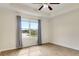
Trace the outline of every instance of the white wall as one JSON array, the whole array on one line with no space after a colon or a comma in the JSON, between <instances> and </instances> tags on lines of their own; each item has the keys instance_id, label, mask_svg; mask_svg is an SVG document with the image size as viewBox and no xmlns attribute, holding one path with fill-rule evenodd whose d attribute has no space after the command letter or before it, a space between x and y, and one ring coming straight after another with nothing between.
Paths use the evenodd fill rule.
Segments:
<instances>
[{"instance_id":1,"label":"white wall","mask_svg":"<svg viewBox=\"0 0 79 59\"><path fill-rule=\"evenodd\" d=\"M57 16L51 19L50 24L51 34L52 32L51 36L52 34L51 39L51 43L57 44L62 46L71 48L79 50L79 10L73 10L75 11L68 12L68 13Z\"/></svg>"},{"instance_id":2,"label":"white wall","mask_svg":"<svg viewBox=\"0 0 79 59\"><path fill-rule=\"evenodd\" d=\"M16 45L15 47L16 43L15 45L16 41L16 17L15 13L11 11L6 9L0 8L0 51L5 50L11 49L15 49Z\"/></svg>"},{"instance_id":3,"label":"white wall","mask_svg":"<svg viewBox=\"0 0 79 59\"><path fill-rule=\"evenodd\" d=\"M50 42L51 38L50 40L50 32L49 23L49 19L41 19L41 25L42 37L42 43L46 43Z\"/></svg>"}]
</instances>

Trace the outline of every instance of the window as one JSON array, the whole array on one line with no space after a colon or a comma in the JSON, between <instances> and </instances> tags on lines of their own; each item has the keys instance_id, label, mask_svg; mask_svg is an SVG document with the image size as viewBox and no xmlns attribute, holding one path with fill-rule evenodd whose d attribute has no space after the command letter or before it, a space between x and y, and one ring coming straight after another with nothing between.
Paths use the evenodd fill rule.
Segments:
<instances>
[{"instance_id":1,"label":"window","mask_svg":"<svg viewBox=\"0 0 79 59\"><path fill-rule=\"evenodd\" d=\"M31 37L37 37L38 35L38 21L34 20L27 20L23 18L21 21L21 26L22 34L22 38Z\"/></svg>"}]
</instances>

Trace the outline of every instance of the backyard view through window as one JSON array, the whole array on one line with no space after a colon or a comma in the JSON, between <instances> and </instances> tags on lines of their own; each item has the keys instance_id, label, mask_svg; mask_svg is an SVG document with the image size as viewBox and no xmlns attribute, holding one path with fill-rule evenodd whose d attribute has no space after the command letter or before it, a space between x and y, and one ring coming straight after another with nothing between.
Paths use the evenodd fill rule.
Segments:
<instances>
[{"instance_id":1,"label":"backyard view through window","mask_svg":"<svg viewBox=\"0 0 79 59\"><path fill-rule=\"evenodd\" d=\"M29 20L22 18L21 22L21 26L22 36L23 39L27 39L29 37L37 37L38 35L38 21L36 20Z\"/></svg>"}]
</instances>

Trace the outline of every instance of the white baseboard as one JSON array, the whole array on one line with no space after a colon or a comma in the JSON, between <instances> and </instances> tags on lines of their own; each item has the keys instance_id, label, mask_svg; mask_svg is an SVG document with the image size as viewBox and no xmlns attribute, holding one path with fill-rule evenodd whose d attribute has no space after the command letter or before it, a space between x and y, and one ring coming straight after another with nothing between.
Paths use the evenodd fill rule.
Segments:
<instances>
[{"instance_id":1,"label":"white baseboard","mask_svg":"<svg viewBox=\"0 0 79 59\"><path fill-rule=\"evenodd\" d=\"M54 42L50 42L53 44L57 45L68 48L72 49L77 50L79 51L79 49L77 48L75 48L65 45Z\"/></svg>"},{"instance_id":2,"label":"white baseboard","mask_svg":"<svg viewBox=\"0 0 79 59\"><path fill-rule=\"evenodd\" d=\"M0 50L0 52L5 51L17 49L16 46L15 48L3 49Z\"/></svg>"}]
</instances>

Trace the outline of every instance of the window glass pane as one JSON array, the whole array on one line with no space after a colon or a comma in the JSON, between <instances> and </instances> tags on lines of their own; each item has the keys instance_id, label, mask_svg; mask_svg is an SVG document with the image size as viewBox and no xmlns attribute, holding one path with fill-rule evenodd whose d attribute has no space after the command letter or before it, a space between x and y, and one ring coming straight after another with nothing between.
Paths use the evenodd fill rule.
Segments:
<instances>
[{"instance_id":1,"label":"window glass pane","mask_svg":"<svg viewBox=\"0 0 79 59\"><path fill-rule=\"evenodd\" d=\"M30 33L29 35L29 22L26 20L21 20L21 24L22 36L23 40L24 39L28 37L29 37Z\"/></svg>"},{"instance_id":2,"label":"window glass pane","mask_svg":"<svg viewBox=\"0 0 79 59\"><path fill-rule=\"evenodd\" d=\"M37 36L38 34L38 22L30 22L30 25L31 29L30 27L31 35L32 36Z\"/></svg>"},{"instance_id":3,"label":"window glass pane","mask_svg":"<svg viewBox=\"0 0 79 59\"><path fill-rule=\"evenodd\" d=\"M24 30L29 29L29 22L24 20L22 20L21 23L21 29Z\"/></svg>"}]
</instances>

